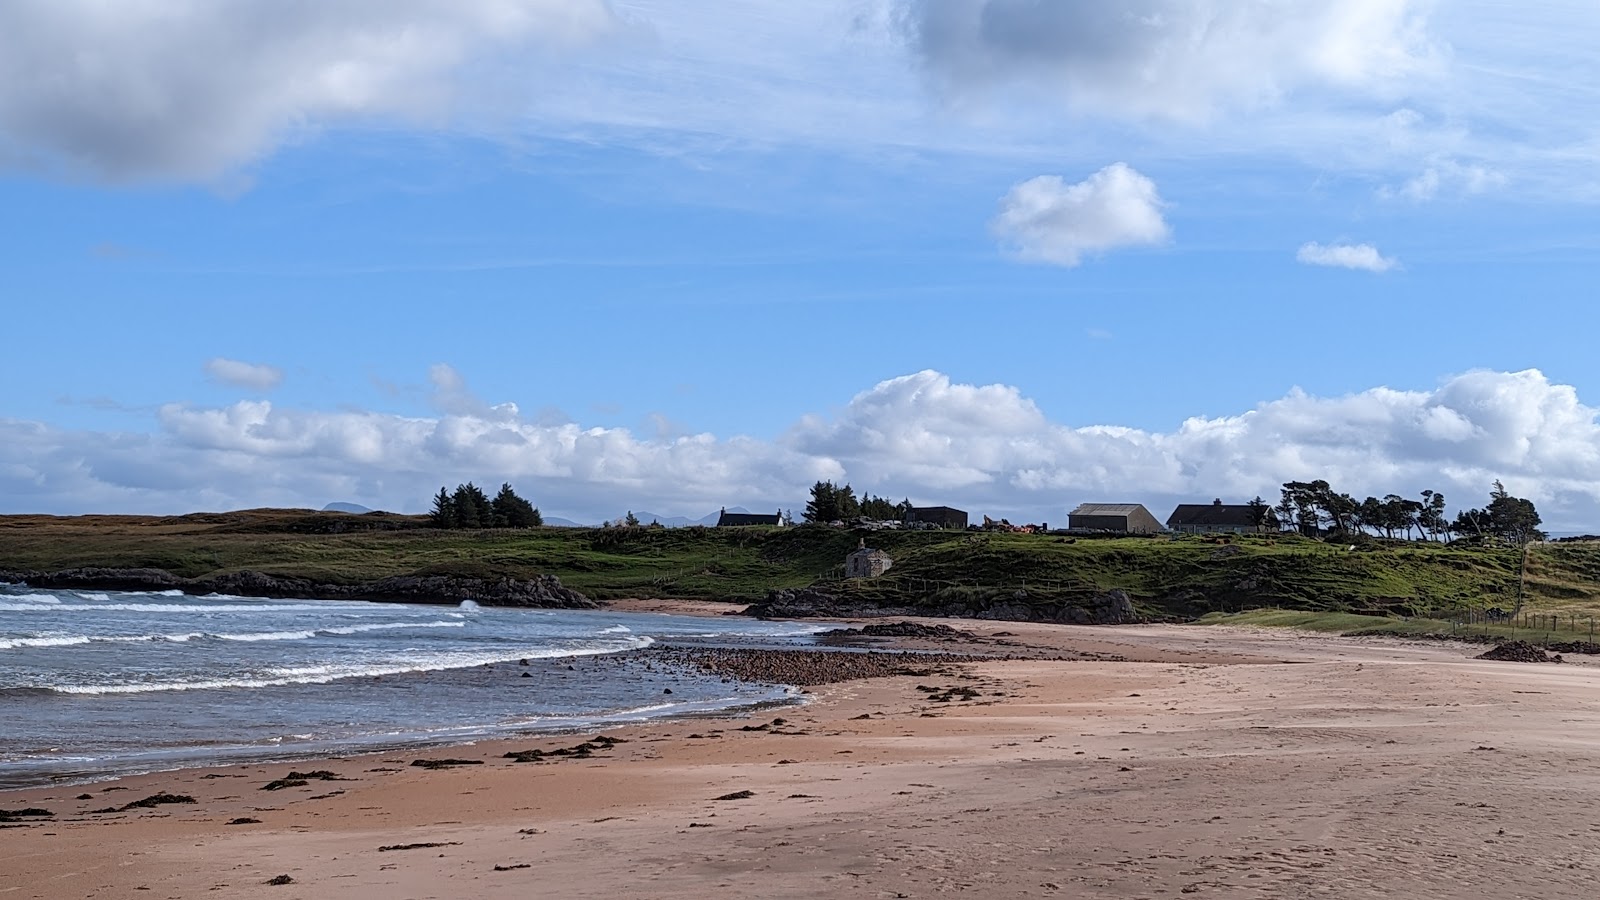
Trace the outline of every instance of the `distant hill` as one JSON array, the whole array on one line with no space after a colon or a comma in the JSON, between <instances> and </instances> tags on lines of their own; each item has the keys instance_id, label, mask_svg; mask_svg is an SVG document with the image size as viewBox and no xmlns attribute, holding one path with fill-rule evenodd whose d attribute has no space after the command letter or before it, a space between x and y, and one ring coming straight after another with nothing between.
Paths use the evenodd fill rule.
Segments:
<instances>
[{"instance_id":1,"label":"distant hill","mask_svg":"<svg viewBox=\"0 0 1600 900\"><path fill-rule=\"evenodd\" d=\"M355 514L363 514L373 512L374 510L357 504L345 502L332 502L323 507L321 511L326 512L339 512Z\"/></svg>"},{"instance_id":2,"label":"distant hill","mask_svg":"<svg viewBox=\"0 0 1600 900\"><path fill-rule=\"evenodd\" d=\"M638 511L634 513L641 524L648 525L654 522L669 528L696 526L716 526L722 511L718 510L696 519L691 519L685 516L663 516L646 511ZM749 510L741 506L726 508L728 513L749 513Z\"/></svg>"},{"instance_id":3,"label":"distant hill","mask_svg":"<svg viewBox=\"0 0 1600 900\"><path fill-rule=\"evenodd\" d=\"M560 517L543 516L543 525L553 527L584 528L593 527L588 525Z\"/></svg>"}]
</instances>

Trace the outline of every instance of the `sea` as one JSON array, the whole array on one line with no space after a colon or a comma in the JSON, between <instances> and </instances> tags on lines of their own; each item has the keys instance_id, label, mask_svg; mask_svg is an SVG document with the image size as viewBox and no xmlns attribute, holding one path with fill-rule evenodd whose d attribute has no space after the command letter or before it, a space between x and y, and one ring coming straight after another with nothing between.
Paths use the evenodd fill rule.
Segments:
<instances>
[{"instance_id":1,"label":"sea","mask_svg":"<svg viewBox=\"0 0 1600 900\"><path fill-rule=\"evenodd\" d=\"M276 761L471 741L519 734L569 731L663 717L731 712L798 700L793 688L715 677L633 652L661 643L745 646L808 645L819 627L795 623L596 611L482 608L469 601L453 606L185 595L177 591L159 593L44 590L0 583L0 789L96 780L128 774L221 764Z\"/></svg>"}]
</instances>

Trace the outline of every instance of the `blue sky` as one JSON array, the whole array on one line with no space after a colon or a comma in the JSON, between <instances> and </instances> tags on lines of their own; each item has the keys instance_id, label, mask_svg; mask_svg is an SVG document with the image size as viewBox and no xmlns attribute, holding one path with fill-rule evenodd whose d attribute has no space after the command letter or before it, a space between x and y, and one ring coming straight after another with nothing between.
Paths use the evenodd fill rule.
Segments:
<instances>
[{"instance_id":1,"label":"blue sky","mask_svg":"<svg viewBox=\"0 0 1600 900\"><path fill-rule=\"evenodd\" d=\"M1240 3L1145 0L1119 5L980 0L677 3L525 0L206 4L193 0L116 7L69 0L0 10L0 163L6 348L0 355L0 505L8 512L163 511L350 501L415 512L440 483L512 481L550 513L591 522L632 508L696 516L722 505L797 505L814 479L1016 518L1052 519L1080 500L1246 499L1291 478L1326 477L1357 496L1434 489L1477 504L1494 477L1537 501L1557 528L1593 528L1600 492L1593 298L1600 274L1600 89L1592 53L1600 18L1589 4L1355 0Z\"/></svg>"}]
</instances>

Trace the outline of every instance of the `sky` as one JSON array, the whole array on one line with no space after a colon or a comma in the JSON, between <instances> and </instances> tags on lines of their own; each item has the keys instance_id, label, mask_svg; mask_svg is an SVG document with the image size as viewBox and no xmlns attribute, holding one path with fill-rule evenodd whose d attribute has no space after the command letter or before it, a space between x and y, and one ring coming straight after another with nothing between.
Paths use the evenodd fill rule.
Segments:
<instances>
[{"instance_id":1,"label":"sky","mask_svg":"<svg viewBox=\"0 0 1600 900\"><path fill-rule=\"evenodd\" d=\"M420 513L441 485L511 483L549 515L593 523L632 510L697 517L721 507L800 508L815 481L1020 521L1059 521L1080 501L1144 502L1163 518L1174 503L1275 497L1282 481L1321 478L1356 496L1444 491L1452 509L1483 505L1494 479L1535 502L1553 530L1600 530L1600 359L1591 349L1600 319L1600 8L1587 0L1058 0L231 0L14 0L0 11L0 513L164 513L341 502Z\"/></svg>"}]
</instances>

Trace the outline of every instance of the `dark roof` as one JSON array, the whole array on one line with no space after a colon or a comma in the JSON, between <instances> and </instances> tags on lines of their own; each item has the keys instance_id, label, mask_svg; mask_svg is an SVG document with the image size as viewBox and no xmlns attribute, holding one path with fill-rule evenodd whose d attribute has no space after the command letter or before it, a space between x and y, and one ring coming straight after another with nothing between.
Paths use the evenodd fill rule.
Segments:
<instances>
[{"instance_id":1,"label":"dark roof","mask_svg":"<svg viewBox=\"0 0 1600 900\"><path fill-rule=\"evenodd\" d=\"M911 514L930 514L953 513L963 515L967 515L966 511L946 506L928 506L924 507L911 507Z\"/></svg>"},{"instance_id":2,"label":"dark roof","mask_svg":"<svg viewBox=\"0 0 1600 900\"><path fill-rule=\"evenodd\" d=\"M729 513L724 511L720 515L717 523L717 527L740 526L757 526L766 525L775 526L781 524L781 515L776 513L769 514Z\"/></svg>"},{"instance_id":3,"label":"dark roof","mask_svg":"<svg viewBox=\"0 0 1600 900\"><path fill-rule=\"evenodd\" d=\"M1207 526L1252 527L1256 525L1250 504L1223 504L1215 502L1208 504L1183 504L1178 506L1166 521L1167 527ZM1277 523L1277 517L1271 506L1266 506L1263 524L1272 525Z\"/></svg>"},{"instance_id":4,"label":"dark roof","mask_svg":"<svg viewBox=\"0 0 1600 900\"><path fill-rule=\"evenodd\" d=\"M1140 504L1082 503L1068 514L1072 516L1125 516L1130 515L1143 508Z\"/></svg>"}]
</instances>

